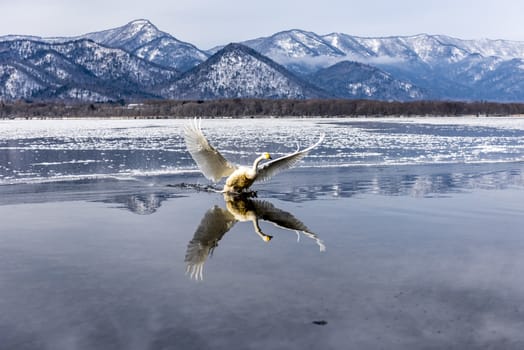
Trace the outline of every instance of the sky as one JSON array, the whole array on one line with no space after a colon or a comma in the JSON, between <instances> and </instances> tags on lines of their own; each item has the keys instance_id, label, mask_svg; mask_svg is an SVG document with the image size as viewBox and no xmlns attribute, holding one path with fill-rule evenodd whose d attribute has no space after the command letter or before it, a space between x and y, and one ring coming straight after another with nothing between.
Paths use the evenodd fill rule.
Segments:
<instances>
[{"instance_id":1,"label":"sky","mask_svg":"<svg viewBox=\"0 0 524 350\"><path fill-rule=\"evenodd\" d=\"M127 0L123 1L109 0L0 0L0 35L17 34L44 36L73 36L120 26L136 19L148 19L161 30L169 33L180 40L192 43L203 50L232 42L238 42L263 36L269 36L277 32L290 29L301 29L323 34L337 32L366 37L426 34L442 34L463 39L478 39L482 38L524 41L524 27L521 22L524 11L524 1L520 0L366 0L362 1L346 0L299 1L273 0L256 1L242 0Z\"/></svg>"}]
</instances>

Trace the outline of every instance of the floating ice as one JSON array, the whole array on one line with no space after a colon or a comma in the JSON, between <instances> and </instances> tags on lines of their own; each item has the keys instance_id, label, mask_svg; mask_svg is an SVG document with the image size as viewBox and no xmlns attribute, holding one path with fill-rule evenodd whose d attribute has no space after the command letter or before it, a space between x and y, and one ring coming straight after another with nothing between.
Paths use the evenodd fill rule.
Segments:
<instances>
[{"instance_id":1,"label":"floating ice","mask_svg":"<svg viewBox=\"0 0 524 350\"><path fill-rule=\"evenodd\" d=\"M433 118L354 118L280 119L276 118L250 119L211 119L202 121L203 129L208 138L231 162L248 165L256 155L263 151L268 151L277 157L295 150L298 144L304 146L315 142L321 133L327 134L323 144L302 161L299 166L309 167L387 166L412 164L524 162L524 117L478 117ZM0 184L29 181L51 181L58 178L86 178L103 176L118 177L177 173L198 170L186 150L182 135L187 120L81 120L28 120L0 121Z\"/></svg>"}]
</instances>

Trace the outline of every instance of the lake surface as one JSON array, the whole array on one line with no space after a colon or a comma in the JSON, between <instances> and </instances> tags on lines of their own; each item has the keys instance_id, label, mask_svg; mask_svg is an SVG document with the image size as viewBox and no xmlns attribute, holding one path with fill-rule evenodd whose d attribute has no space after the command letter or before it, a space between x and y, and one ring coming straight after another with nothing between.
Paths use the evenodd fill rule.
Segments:
<instances>
[{"instance_id":1,"label":"lake surface","mask_svg":"<svg viewBox=\"0 0 524 350\"><path fill-rule=\"evenodd\" d=\"M210 183L199 174L182 141L183 120L124 120L0 121L0 349L15 349L520 349L524 348L524 253L524 118L480 118L342 119L204 119L202 126L209 139L231 162L250 163L262 150L278 156L315 142L323 132L326 140L294 169L279 174L268 183L254 184L259 198L232 200L205 190ZM258 225L244 217L259 217Z\"/></svg>"}]
</instances>

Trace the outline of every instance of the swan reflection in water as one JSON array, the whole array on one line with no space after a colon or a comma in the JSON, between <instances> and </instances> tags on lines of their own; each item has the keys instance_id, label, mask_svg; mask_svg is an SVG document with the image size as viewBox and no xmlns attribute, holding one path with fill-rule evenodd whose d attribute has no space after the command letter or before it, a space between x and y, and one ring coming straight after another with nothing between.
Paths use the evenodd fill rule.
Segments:
<instances>
[{"instance_id":1,"label":"swan reflection in water","mask_svg":"<svg viewBox=\"0 0 524 350\"><path fill-rule=\"evenodd\" d=\"M252 221L254 230L264 242L268 242L274 237L263 232L259 224L259 220L267 221L282 229L291 230L297 232L297 239L299 239L301 234L314 240L319 247L321 252L326 250L324 243L299 220L290 213L277 208L268 201L247 198L246 196L233 196L225 194L224 196L226 208L215 206L206 212L194 234L193 239L189 242L186 253L185 260L187 266L186 273L190 275L192 279L203 280L203 269L206 259L213 254L214 249L218 246L218 243L227 232L238 222Z\"/></svg>"}]
</instances>

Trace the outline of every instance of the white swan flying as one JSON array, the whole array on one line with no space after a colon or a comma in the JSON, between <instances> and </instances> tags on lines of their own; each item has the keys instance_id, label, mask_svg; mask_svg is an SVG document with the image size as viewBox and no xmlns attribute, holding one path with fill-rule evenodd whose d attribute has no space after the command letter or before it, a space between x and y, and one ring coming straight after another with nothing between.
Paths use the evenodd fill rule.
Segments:
<instances>
[{"instance_id":1,"label":"white swan flying","mask_svg":"<svg viewBox=\"0 0 524 350\"><path fill-rule=\"evenodd\" d=\"M266 152L256 158L252 166L238 166L231 163L222 156L219 151L209 144L201 129L200 120L195 119L191 124L186 125L184 135L187 148L189 152L206 178L217 183L222 177L227 177L225 185L222 192L229 193L239 193L246 190L256 181L263 181L267 180L279 172L292 167L296 164L323 141L324 135L322 134L318 142L303 150L300 150L273 160L268 152ZM264 160L272 160L261 165L259 164Z\"/></svg>"}]
</instances>

